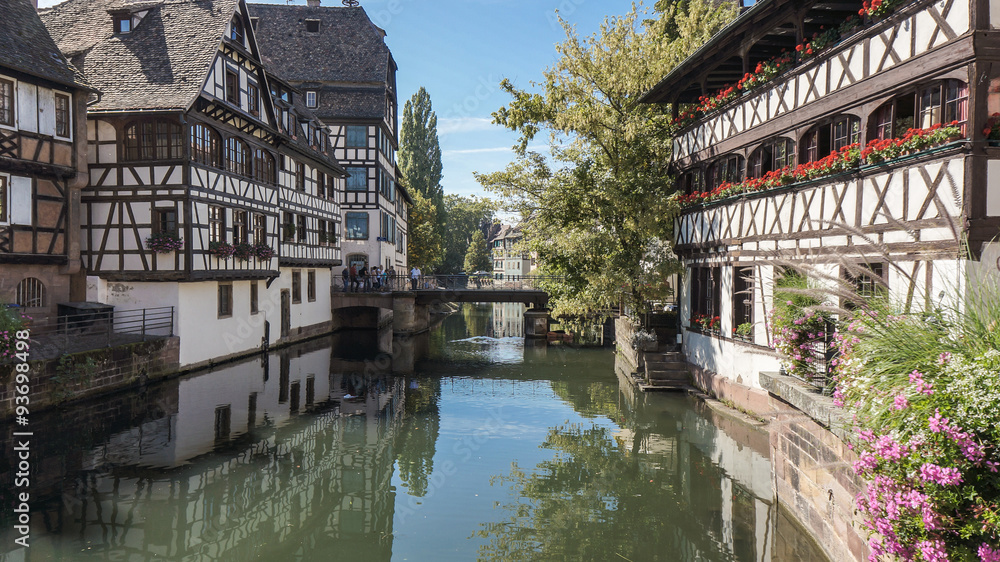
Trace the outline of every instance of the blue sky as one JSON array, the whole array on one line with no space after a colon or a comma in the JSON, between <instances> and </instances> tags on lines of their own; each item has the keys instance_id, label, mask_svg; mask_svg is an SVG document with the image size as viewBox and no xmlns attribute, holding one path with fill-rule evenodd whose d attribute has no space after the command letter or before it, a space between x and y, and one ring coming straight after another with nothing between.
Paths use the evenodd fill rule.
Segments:
<instances>
[{"instance_id":1,"label":"blue sky","mask_svg":"<svg viewBox=\"0 0 1000 562\"><path fill-rule=\"evenodd\" d=\"M422 85L429 91L439 121L438 129L443 156L444 189L446 193L483 195L483 191L472 175L473 171L488 172L503 169L513 158L514 134L491 124L491 113L510 100L497 86L502 78L508 78L519 87L529 89L531 81L540 81L543 70L555 62L555 44L563 40L565 35L555 16L556 10L585 36L596 32L605 16L626 14L632 3L626 0L361 0L361 4L375 23L386 30L388 43L399 68L397 78L400 108ZM50 6L62 0L40 0L40 7ZM342 0L323 0L323 5L340 6ZM539 138L536 142L543 147L547 139ZM305 4L305 0L294 0L289 4Z\"/></svg>"}]
</instances>

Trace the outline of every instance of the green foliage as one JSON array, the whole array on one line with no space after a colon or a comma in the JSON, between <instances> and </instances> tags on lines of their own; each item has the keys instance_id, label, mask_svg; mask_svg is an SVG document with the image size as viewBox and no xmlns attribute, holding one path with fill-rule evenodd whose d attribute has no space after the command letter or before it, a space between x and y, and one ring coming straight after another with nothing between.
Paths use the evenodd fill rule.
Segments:
<instances>
[{"instance_id":1,"label":"green foliage","mask_svg":"<svg viewBox=\"0 0 1000 562\"><path fill-rule=\"evenodd\" d=\"M441 237L436 228L436 219L437 211L433 202L418 191L414 191L411 195L414 203L410 209L408 227L409 231L408 240L408 260L410 265L418 267L427 275L442 262L444 249Z\"/></svg>"},{"instance_id":2,"label":"green foliage","mask_svg":"<svg viewBox=\"0 0 1000 562\"><path fill-rule=\"evenodd\" d=\"M436 235L443 238L445 219L445 208L442 184L442 173L441 152L436 128L437 120L428 92L422 87L405 103L400 126L400 146L398 154L398 163L403 181L412 194L418 192L431 201L435 207L434 223Z\"/></svg>"},{"instance_id":3,"label":"green foliage","mask_svg":"<svg viewBox=\"0 0 1000 562\"><path fill-rule=\"evenodd\" d=\"M24 320L18 309L8 307L6 303L0 300L0 361L14 357L16 350L16 332L24 327Z\"/></svg>"},{"instance_id":4,"label":"green foliage","mask_svg":"<svg viewBox=\"0 0 1000 562\"><path fill-rule=\"evenodd\" d=\"M818 291L810 286L808 278L793 271L787 271L775 280L773 309L771 315L771 327L774 348L783 355L789 374L805 380L824 381L826 377L826 365L824 355L827 341L833 328L832 319L829 313L821 310L823 299Z\"/></svg>"},{"instance_id":5,"label":"green foliage","mask_svg":"<svg viewBox=\"0 0 1000 562\"><path fill-rule=\"evenodd\" d=\"M663 277L679 269L669 245L677 204L668 198L673 191L667 168L670 158L669 107L639 103L643 94L736 14L733 5L694 0L683 10L670 9L646 25L640 24L640 13L635 7L625 16L607 18L596 36L581 38L569 24L562 22L568 38L556 48L560 59L547 71L539 93L522 90L506 79L500 85L514 99L494 114L495 122L519 133L518 160L500 172L476 175L485 188L500 195L509 211L520 213L529 251L537 252L542 272L565 277L565 282L545 287L551 292L557 314L587 314L606 310L618 303L623 289L634 306L647 300L643 287L660 285ZM552 162L529 150L529 144L539 133L548 132Z\"/></svg>"},{"instance_id":6,"label":"green foliage","mask_svg":"<svg viewBox=\"0 0 1000 562\"><path fill-rule=\"evenodd\" d=\"M483 235L482 231L477 229L473 234L466 253L464 261L464 268L467 273L473 273L477 271L492 271L492 262L487 243Z\"/></svg>"},{"instance_id":7,"label":"green foliage","mask_svg":"<svg viewBox=\"0 0 1000 562\"><path fill-rule=\"evenodd\" d=\"M89 387L93 377L98 372L98 362L90 355L80 357L69 355L64 355L60 359L56 367L55 375L50 380L52 385L50 391L52 399L57 403L73 397L76 393Z\"/></svg>"},{"instance_id":8,"label":"green foliage","mask_svg":"<svg viewBox=\"0 0 1000 562\"><path fill-rule=\"evenodd\" d=\"M444 236L445 254L444 261L440 269L442 273L449 273L453 274L463 270L466 255L475 230L481 231L486 238L494 223L495 219L496 203L487 198L481 198L474 196L466 197L450 194L445 196L445 213L447 218Z\"/></svg>"}]
</instances>

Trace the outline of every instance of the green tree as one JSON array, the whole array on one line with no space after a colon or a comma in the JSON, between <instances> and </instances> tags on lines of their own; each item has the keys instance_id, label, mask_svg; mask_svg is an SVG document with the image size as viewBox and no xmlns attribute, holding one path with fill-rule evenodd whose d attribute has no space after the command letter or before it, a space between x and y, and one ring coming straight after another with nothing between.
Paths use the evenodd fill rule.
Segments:
<instances>
[{"instance_id":1,"label":"green tree","mask_svg":"<svg viewBox=\"0 0 1000 562\"><path fill-rule=\"evenodd\" d=\"M445 220L443 188L441 184L442 176L441 152L436 128L437 120L428 92L422 87L405 103L400 128L400 147L398 155L398 162L402 175L411 191L417 191L432 201L436 209L436 232L442 236Z\"/></svg>"},{"instance_id":2,"label":"green tree","mask_svg":"<svg viewBox=\"0 0 1000 562\"><path fill-rule=\"evenodd\" d=\"M478 271L483 271L492 270L492 263L491 258L483 232L478 229L473 233L464 261L465 272L472 273Z\"/></svg>"},{"instance_id":3,"label":"green tree","mask_svg":"<svg viewBox=\"0 0 1000 562\"><path fill-rule=\"evenodd\" d=\"M464 261L473 235L476 230L482 231L485 240L489 235L495 221L496 203L490 199L473 196L467 197L450 194L445 196L445 207L447 222L444 235L445 241L445 257L441 269L445 273L457 273L465 268Z\"/></svg>"},{"instance_id":4,"label":"green tree","mask_svg":"<svg viewBox=\"0 0 1000 562\"><path fill-rule=\"evenodd\" d=\"M634 8L625 16L607 18L595 36L581 39L570 25L562 21L568 39L557 46L559 60L545 72L540 94L522 90L506 79L500 85L514 99L494 114L494 121L520 134L516 160L503 171L476 176L485 188L502 196L508 210L520 213L529 251L537 252L543 273L564 276L567 281L548 286L557 314L583 314L603 311L618 302L623 287L631 303L640 306L645 299L644 286L661 284L662 278L680 268L669 244L677 208L667 167L670 160L669 107L639 103L642 96L675 66L736 15L734 3L711 0L691 0L682 6L668 4L652 15ZM541 132L548 133L552 161L528 149L529 143Z\"/></svg>"},{"instance_id":5,"label":"green tree","mask_svg":"<svg viewBox=\"0 0 1000 562\"><path fill-rule=\"evenodd\" d=\"M408 220L408 260L410 265L418 267L426 274L432 271L443 261L443 246L441 237L436 228L437 209L433 202L420 192L415 190L411 194L414 203L410 208Z\"/></svg>"}]
</instances>

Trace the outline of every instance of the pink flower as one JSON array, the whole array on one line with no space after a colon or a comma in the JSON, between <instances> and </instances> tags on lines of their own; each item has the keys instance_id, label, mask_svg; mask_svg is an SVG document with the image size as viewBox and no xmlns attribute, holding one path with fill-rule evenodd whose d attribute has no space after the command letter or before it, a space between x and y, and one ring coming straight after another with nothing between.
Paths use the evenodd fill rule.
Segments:
<instances>
[{"instance_id":1,"label":"pink flower","mask_svg":"<svg viewBox=\"0 0 1000 562\"><path fill-rule=\"evenodd\" d=\"M920 476L925 482L943 485L959 485L963 480L961 472L958 468L950 467L943 467L930 463L924 463L920 469Z\"/></svg>"},{"instance_id":2,"label":"pink flower","mask_svg":"<svg viewBox=\"0 0 1000 562\"><path fill-rule=\"evenodd\" d=\"M943 352L945 353L941 353L938 359L938 364L943 366L951 360L951 353L947 352Z\"/></svg>"},{"instance_id":3,"label":"pink flower","mask_svg":"<svg viewBox=\"0 0 1000 562\"><path fill-rule=\"evenodd\" d=\"M1000 562L1000 550L993 548L986 543L982 543L979 548L977 553L980 558L981 562Z\"/></svg>"},{"instance_id":4,"label":"pink flower","mask_svg":"<svg viewBox=\"0 0 1000 562\"><path fill-rule=\"evenodd\" d=\"M929 418L928 422L930 430L935 433L939 433L944 430L948 430L948 419L941 416L939 411L935 410L935 415Z\"/></svg>"},{"instance_id":5,"label":"pink flower","mask_svg":"<svg viewBox=\"0 0 1000 562\"><path fill-rule=\"evenodd\" d=\"M907 398L904 394L899 394L895 396L894 401L893 409L897 410L901 410L906 409L909 405Z\"/></svg>"},{"instance_id":6,"label":"pink flower","mask_svg":"<svg viewBox=\"0 0 1000 562\"><path fill-rule=\"evenodd\" d=\"M934 540L932 541L921 541L917 543L917 547L923 558L927 562L948 562L949 558L945 548L944 542L940 540Z\"/></svg>"}]
</instances>

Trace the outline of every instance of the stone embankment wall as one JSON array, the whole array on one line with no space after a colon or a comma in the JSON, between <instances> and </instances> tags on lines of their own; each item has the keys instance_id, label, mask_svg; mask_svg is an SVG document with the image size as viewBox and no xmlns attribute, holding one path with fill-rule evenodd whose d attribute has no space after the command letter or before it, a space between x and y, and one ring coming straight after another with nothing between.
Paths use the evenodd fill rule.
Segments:
<instances>
[{"instance_id":1,"label":"stone embankment wall","mask_svg":"<svg viewBox=\"0 0 1000 562\"><path fill-rule=\"evenodd\" d=\"M638 328L629 317L620 316L615 319L615 340L618 354L624 358L627 366L631 368L631 373L638 372L640 364L640 355L638 351L632 348L631 344L633 335Z\"/></svg>"},{"instance_id":2,"label":"stone embankment wall","mask_svg":"<svg viewBox=\"0 0 1000 562\"><path fill-rule=\"evenodd\" d=\"M179 338L171 337L66 355L58 359L30 361L28 389L29 412L37 412L67 402L112 392L169 376L177 372L179 361ZM0 419L8 419L14 416L16 411L17 383L13 364L0 365Z\"/></svg>"}]
</instances>

